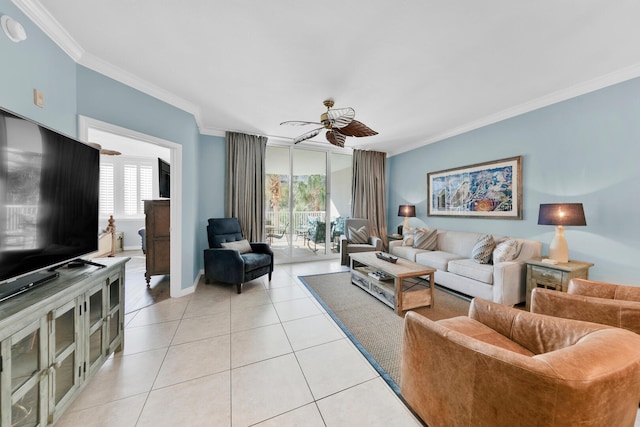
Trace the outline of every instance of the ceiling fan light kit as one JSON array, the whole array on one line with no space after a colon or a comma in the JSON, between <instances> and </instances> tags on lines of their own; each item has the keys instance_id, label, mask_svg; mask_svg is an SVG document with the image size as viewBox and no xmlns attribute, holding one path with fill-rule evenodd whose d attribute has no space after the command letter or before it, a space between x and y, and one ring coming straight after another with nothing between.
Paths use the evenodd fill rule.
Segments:
<instances>
[{"instance_id":1,"label":"ceiling fan light kit","mask_svg":"<svg viewBox=\"0 0 640 427\"><path fill-rule=\"evenodd\" d=\"M355 110L350 107L337 109L333 109L334 103L333 99L327 99L322 103L328 110L320 115L320 122L302 121L290 121L282 122L281 125L293 125L302 126L312 124L323 126L307 132L293 139L294 144L316 137L323 128L327 129L325 136L328 141L332 144L339 147L343 147L347 136L360 137L377 135L377 132L360 122L354 119L355 115Z\"/></svg>"}]
</instances>

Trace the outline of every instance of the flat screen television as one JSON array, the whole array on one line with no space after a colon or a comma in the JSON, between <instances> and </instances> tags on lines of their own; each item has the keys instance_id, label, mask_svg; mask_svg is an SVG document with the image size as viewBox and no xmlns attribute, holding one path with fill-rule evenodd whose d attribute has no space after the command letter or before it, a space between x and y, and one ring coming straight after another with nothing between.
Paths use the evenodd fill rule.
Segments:
<instances>
[{"instance_id":1,"label":"flat screen television","mask_svg":"<svg viewBox=\"0 0 640 427\"><path fill-rule=\"evenodd\" d=\"M158 157L159 184L159 196L162 198L170 198L170 164Z\"/></svg>"},{"instance_id":2,"label":"flat screen television","mask_svg":"<svg viewBox=\"0 0 640 427\"><path fill-rule=\"evenodd\" d=\"M96 251L98 247L98 210L100 157L98 150L83 143L0 108L0 302L25 288L50 280L52 268Z\"/></svg>"}]
</instances>

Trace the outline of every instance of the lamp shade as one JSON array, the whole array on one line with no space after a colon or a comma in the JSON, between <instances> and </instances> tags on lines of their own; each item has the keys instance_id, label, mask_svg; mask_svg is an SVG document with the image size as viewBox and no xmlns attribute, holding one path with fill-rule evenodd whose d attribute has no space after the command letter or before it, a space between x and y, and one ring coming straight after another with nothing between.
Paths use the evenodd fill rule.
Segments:
<instances>
[{"instance_id":1,"label":"lamp shade","mask_svg":"<svg viewBox=\"0 0 640 427\"><path fill-rule=\"evenodd\" d=\"M399 205L398 216L407 217L415 217L415 206L413 205Z\"/></svg>"},{"instance_id":2,"label":"lamp shade","mask_svg":"<svg viewBox=\"0 0 640 427\"><path fill-rule=\"evenodd\" d=\"M554 204L540 204L538 223L540 225L571 226L586 226L586 219L584 214L583 205L580 203L558 203Z\"/></svg>"}]
</instances>

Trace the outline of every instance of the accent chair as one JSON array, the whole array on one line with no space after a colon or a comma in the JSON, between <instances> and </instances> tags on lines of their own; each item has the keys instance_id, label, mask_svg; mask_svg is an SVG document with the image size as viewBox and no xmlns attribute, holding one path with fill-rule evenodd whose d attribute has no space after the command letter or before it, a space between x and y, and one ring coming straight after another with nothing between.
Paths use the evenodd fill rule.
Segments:
<instances>
[{"instance_id":1,"label":"accent chair","mask_svg":"<svg viewBox=\"0 0 640 427\"><path fill-rule=\"evenodd\" d=\"M382 251L383 247L383 241L378 237L371 235L371 231L368 219L362 218L347 218L344 222L344 234L340 238L341 265L349 265L349 253L376 251Z\"/></svg>"},{"instance_id":2,"label":"accent chair","mask_svg":"<svg viewBox=\"0 0 640 427\"><path fill-rule=\"evenodd\" d=\"M640 395L640 336L627 330L594 323L537 314L476 298L471 303L468 315L433 321L415 312L408 312L405 317L401 369L401 395L429 427L451 426L481 426L504 427L516 425L541 426L634 426Z\"/></svg>"},{"instance_id":3,"label":"accent chair","mask_svg":"<svg viewBox=\"0 0 640 427\"><path fill-rule=\"evenodd\" d=\"M608 325L626 329L640 335L640 287L620 285L611 283L584 279L571 279L566 293L542 288L533 288L531 298L531 312L571 319L586 321Z\"/></svg>"},{"instance_id":4,"label":"accent chair","mask_svg":"<svg viewBox=\"0 0 640 427\"><path fill-rule=\"evenodd\" d=\"M224 283L235 284L237 289L237 294L241 293L243 283L267 274L271 282L274 263L273 252L266 242L249 242L243 238L238 218L213 218L208 220L207 229L209 248L204 250L205 281L207 285L212 280Z\"/></svg>"}]
</instances>

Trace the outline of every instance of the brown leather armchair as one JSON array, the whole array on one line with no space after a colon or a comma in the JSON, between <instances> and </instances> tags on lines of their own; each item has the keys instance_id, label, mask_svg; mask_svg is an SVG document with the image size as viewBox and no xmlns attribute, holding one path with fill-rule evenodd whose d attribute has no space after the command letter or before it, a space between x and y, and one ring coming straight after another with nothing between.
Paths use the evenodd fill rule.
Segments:
<instances>
[{"instance_id":1,"label":"brown leather armchair","mask_svg":"<svg viewBox=\"0 0 640 427\"><path fill-rule=\"evenodd\" d=\"M533 288L531 298L531 312L571 319L593 322L627 329L640 335L640 287L620 285L583 279L571 279L566 293L540 288Z\"/></svg>"},{"instance_id":2,"label":"brown leather armchair","mask_svg":"<svg viewBox=\"0 0 640 427\"><path fill-rule=\"evenodd\" d=\"M536 314L477 298L472 301L468 317L462 316L434 322L414 312L407 313L405 320L401 370L401 394L414 411L431 427L448 426L605 426L633 426L640 397L640 336L625 330L597 324Z\"/></svg>"}]
</instances>

